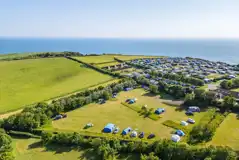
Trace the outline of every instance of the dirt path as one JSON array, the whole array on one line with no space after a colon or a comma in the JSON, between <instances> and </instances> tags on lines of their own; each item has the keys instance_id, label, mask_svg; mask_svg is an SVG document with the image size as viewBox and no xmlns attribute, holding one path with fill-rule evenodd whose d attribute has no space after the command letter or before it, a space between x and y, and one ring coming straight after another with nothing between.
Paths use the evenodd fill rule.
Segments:
<instances>
[{"instance_id":1,"label":"dirt path","mask_svg":"<svg viewBox=\"0 0 239 160\"><path fill-rule=\"evenodd\" d=\"M20 109L12 112L1 114L0 115L0 119L6 118L10 116L21 112L23 109Z\"/></svg>"}]
</instances>

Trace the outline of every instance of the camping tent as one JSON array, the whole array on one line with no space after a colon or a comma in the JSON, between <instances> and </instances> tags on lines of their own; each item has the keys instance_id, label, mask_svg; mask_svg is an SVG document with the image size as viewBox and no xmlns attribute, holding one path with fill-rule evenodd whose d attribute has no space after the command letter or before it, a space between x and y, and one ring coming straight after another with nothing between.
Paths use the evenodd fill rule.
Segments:
<instances>
[{"instance_id":1,"label":"camping tent","mask_svg":"<svg viewBox=\"0 0 239 160\"><path fill-rule=\"evenodd\" d=\"M185 134L182 130L178 130L174 133L177 134L179 136L184 136Z\"/></svg>"},{"instance_id":2,"label":"camping tent","mask_svg":"<svg viewBox=\"0 0 239 160\"><path fill-rule=\"evenodd\" d=\"M131 136L132 137L137 137L137 132L136 131L132 131Z\"/></svg>"},{"instance_id":3,"label":"camping tent","mask_svg":"<svg viewBox=\"0 0 239 160\"><path fill-rule=\"evenodd\" d=\"M122 131L122 135L126 135L130 132L131 132L132 129L129 127L127 128Z\"/></svg>"},{"instance_id":4,"label":"camping tent","mask_svg":"<svg viewBox=\"0 0 239 160\"><path fill-rule=\"evenodd\" d=\"M155 110L155 114L160 114L166 111L165 110L164 108L157 108L159 109Z\"/></svg>"},{"instance_id":5,"label":"camping tent","mask_svg":"<svg viewBox=\"0 0 239 160\"><path fill-rule=\"evenodd\" d=\"M187 126L189 124L185 121L181 121L181 125L183 126Z\"/></svg>"},{"instance_id":6,"label":"camping tent","mask_svg":"<svg viewBox=\"0 0 239 160\"><path fill-rule=\"evenodd\" d=\"M114 132L112 131L115 129L115 125L111 123L109 123L104 127L103 132L108 133Z\"/></svg>"},{"instance_id":7,"label":"camping tent","mask_svg":"<svg viewBox=\"0 0 239 160\"><path fill-rule=\"evenodd\" d=\"M171 140L174 142L179 142L181 138L179 137L181 136L176 135L172 135Z\"/></svg>"}]
</instances>

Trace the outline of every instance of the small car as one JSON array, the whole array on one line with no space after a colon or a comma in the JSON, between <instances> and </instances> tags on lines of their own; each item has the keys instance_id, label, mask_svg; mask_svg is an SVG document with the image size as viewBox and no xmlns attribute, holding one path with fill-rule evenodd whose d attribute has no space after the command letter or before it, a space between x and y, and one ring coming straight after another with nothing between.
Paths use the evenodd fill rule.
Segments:
<instances>
[{"instance_id":1,"label":"small car","mask_svg":"<svg viewBox=\"0 0 239 160\"><path fill-rule=\"evenodd\" d=\"M191 116L195 115L194 114L192 111L188 111L184 114Z\"/></svg>"},{"instance_id":2,"label":"small car","mask_svg":"<svg viewBox=\"0 0 239 160\"><path fill-rule=\"evenodd\" d=\"M196 121L190 118L188 118L187 122L192 124L196 123L194 122Z\"/></svg>"},{"instance_id":3,"label":"small car","mask_svg":"<svg viewBox=\"0 0 239 160\"><path fill-rule=\"evenodd\" d=\"M151 139L155 137L155 134L151 134L146 138Z\"/></svg>"}]
</instances>

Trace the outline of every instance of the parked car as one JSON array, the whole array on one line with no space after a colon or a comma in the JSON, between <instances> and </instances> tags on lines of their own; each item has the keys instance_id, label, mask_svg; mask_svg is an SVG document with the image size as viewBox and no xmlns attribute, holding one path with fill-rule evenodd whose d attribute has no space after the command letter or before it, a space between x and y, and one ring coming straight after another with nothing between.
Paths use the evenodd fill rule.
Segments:
<instances>
[{"instance_id":1,"label":"parked car","mask_svg":"<svg viewBox=\"0 0 239 160\"><path fill-rule=\"evenodd\" d=\"M155 137L155 134L151 134L146 138L151 139Z\"/></svg>"},{"instance_id":2,"label":"parked car","mask_svg":"<svg viewBox=\"0 0 239 160\"><path fill-rule=\"evenodd\" d=\"M188 118L187 122L192 124L196 123L194 122L196 121L190 118Z\"/></svg>"},{"instance_id":3,"label":"parked car","mask_svg":"<svg viewBox=\"0 0 239 160\"><path fill-rule=\"evenodd\" d=\"M139 134L139 138L144 138L144 132L140 132Z\"/></svg>"},{"instance_id":4,"label":"parked car","mask_svg":"<svg viewBox=\"0 0 239 160\"><path fill-rule=\"evenodd\" d=\"M193 116L195 114L191 111L186 111L186 113L185 114L189 116Z\"/></svg>"}]
</instances>

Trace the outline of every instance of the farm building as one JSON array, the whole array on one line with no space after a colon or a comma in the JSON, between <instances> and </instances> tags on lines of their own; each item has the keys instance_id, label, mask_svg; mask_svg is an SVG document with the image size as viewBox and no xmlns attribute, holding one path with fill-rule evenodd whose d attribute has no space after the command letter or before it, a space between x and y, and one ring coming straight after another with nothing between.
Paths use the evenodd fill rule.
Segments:
<instances>
[{"instance_id":1,"label":"farm building","mask_svg":"<svg viewBox=\"0 0 239 160\"><path fill-rule=\"evenodd\" d=\"M109 123L104 127L103 132L108 133L114 132L112 131L115 129L115 125L111 123Z\"/></svg>"},{"instance_id":2,"label":"farm building","mask_svg":"<svg viewBox=\"0 0 239 160\"><path fill-rule=\"evenodd\" d=\"M130 132L131 132L132 129L129 127L127 128L122 131L122 135L126 135Z\"/></svg>"},{"instance_id":3,"label":"farm building","mask_svg":"<svg viewBox=\"0 0 239 160\"><path fill-rule=\"evenodd\" d=\"M181 138L180 137L179 135L172 135L171 140L174 142L179 142Z\"/></svg>"},{"instance_id":4,"label":"farm building","mask_svg":"<svg viewBox=\"0 0 239 160\"><path fill-rule=\"evenodd\" d=\"M165 110L164 108L157 108L159 109L155 110L155 114L160 114L166 111Z\"/></svg>"}]
</instances>

